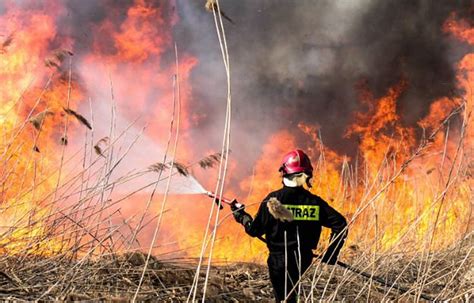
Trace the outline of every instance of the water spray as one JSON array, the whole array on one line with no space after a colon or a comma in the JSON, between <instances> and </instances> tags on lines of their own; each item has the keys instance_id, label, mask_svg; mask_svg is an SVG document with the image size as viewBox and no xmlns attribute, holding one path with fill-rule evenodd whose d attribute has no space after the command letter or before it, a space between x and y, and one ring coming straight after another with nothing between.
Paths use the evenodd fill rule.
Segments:
<instances>
[{"instance_id":1,"label":"water spray","mask_svg":"<svg viewBox=\"0 0 474 303\"><path fill-rule=\"evenodd\" d=\"M216 204L220 206L220 210L221 209L225 208L221 205L224 204L231 206L234 206L239 209L244 208L244 204L240 203L235 199L230 199L219 195L211 191L206 190L203 185L199 183L196 178L191 175L186 176L187 181L185 185L183 184L178 185L181 189L176 188L173 192L179 193L190 194L203 194L215 200Z\"/></svg>"}]
</instances>

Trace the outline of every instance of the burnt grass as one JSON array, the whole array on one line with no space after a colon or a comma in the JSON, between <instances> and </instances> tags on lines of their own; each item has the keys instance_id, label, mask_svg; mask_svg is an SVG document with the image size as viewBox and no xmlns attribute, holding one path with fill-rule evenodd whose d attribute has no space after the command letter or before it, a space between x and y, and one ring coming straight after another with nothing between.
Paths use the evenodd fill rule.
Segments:
<instances>
[{"instance_id":1,"label":"burnt grass","mask_svg":"<svg viewBox=\"0 0 474 303\"><path fill-rule=\"evenodd\" d=\"M473 298L472 291L474 284L474 267L472 252L472 241L468 241L451 249L429 255L417 255L411 256L392 254L347 260L343 260L359 269L384 279L390 286L394 282L398 285L411 290L403 292L384 286L373 280L363 277L338 266L327 266L315 262L303 279L300 295L304 298L326 301L370 301L374 302L387 301L409 302L417 300L426 301L420 294L437 301L451 299L457 302L468 302ZM77 257L73 258L66 254L48 257L40 256L3 256L0 263L0 300L29 301L33 300L46 301L58 300L65 301L96 301L129 302L135 294L146 259L146 254L134 252L82 259ZM206 294L206 302L245 302L254 301L269 302L273 300L272 290L265 265L250 263L221 263L212 266ZM162 260L152 257L149 262L145 276L138 297L138 301L157 302L183 302L187 300L196 270L197 260L191 258L170 260ZM205 267L200 274L197 298L201 300L205 271Z\"/></svg>"}]
</instances>

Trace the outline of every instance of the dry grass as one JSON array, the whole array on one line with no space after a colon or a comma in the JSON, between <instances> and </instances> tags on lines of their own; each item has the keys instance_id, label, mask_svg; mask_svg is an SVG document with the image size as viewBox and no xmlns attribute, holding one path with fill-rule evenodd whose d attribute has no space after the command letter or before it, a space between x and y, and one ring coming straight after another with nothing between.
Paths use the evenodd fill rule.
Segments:
<instances>
[{"instance_id":1,"label":"dry grass","mask_svg":"<svg viewBox=\"0 0 474 303\"><path fill-rule=\"evenodd\" d=\"M11 256L2 259L0 263L0 277L0 299L33 300L41 297L45 300L111 300L128 301L134 295L147 254L133 252L124 254L104 254L99 257L80 261L71 259L64 255L49 258L33 256L27 257ZM418 268L426 261L421 254L410 260L400 255L380 256L378 263L380 276L389 283L394 281L412 291L403 293L374 282L339 267L313 265L309 270L310 275L303 280L300 296L304 299L331 301L411 301L415 301L419 292ZM273 298L272 291L268 278L266 266L249 263L236 263L212 266L206 300L212 302L229 301L233 302L256 301L270 302ZM437 300L455 298L461 302L468 302L472 295L472 287L474 280L472 246L472 237L470 242L459 243L451 249L434 254L438 264L427 273L428 280L422 290L425 295ZM153 256L149 262L143 283L137 298L141 301L186 301L194 277L195 259L181 259L161 260ZM58 281L57 286L43 296ZM199 279L204 280L204 271ZM199 290L198 296L203 295Z\"/></svg>"},{"instance_id":2,"label":"dry grass","mask_svg":"<svg viewBox=\"0 0 474 303\"><path fill-rule=\"evenodd\" d=\"M104 154L103 153L104 151L108 146L110 142L110 138L108 137L103 137L94 145L94 149L97 155L99 155L105 158L106 158Z\"/></svg>"},{"instance_id":3,"label":"dry grass","mask_svg":"<svg viewBox=\"0 0 474 303\"><path fill-rule=\"evenodd\" d=\"M221 153L214 153L202 159L198 162L199 166L204 169L211 168L212 168L219 164L222 156Z\"/></svg>"},{"instance_id":4,"label":"dry grass","mask_svg":"<svg viewBox=\"0 0 474 303\"><path fill-rule=\"evenodd\" d=\"M54 116L54 112L53 112L49 110L45 110L37 114L31 118L30 119L29 121L37 131L40 131L46 118L49 116Z\"/></svg>"},{"instance_id":5,"label":"dry grass","mask_svg":"<svg viewBox=\"0 0 474 303\"><path fill-rule=\"evenodd\" d=\"M6 52L8 47L11 45L14 39L14 35L15 34L11 33L4 39L0 46L0 54Z\"/></svg>"},{"instance_id":6,"label":"dry grass","mask_svg":"<svg viewBox=\"0 0 474 303\"><path fill-rule=\"evenodd\" d=\"M180 175L185 176L185 177L189 175L189 172L187 168L184 164L178 162L174 162L173 167L177 170Z\"/></svg>"},{"instance_id":7,"label":"dry grass","mask_svg":"<svg viewBox=\"0 0 474 303\"><path fill-rule=\"evenodd\" d=\"M77 119L78 121L89 129L92 130L92 127L90 123L85 117L73 110L68 108L63 108L63 109L67 114L71 115Z\"/></svg>"}]
</instances>

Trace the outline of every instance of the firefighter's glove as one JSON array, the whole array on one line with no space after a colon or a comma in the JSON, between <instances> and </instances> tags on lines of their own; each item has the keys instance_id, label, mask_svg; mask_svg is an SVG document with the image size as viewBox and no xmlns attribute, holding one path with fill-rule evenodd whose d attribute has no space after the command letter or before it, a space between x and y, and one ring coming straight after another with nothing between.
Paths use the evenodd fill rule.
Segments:
<instances>
[{"instance_id":1,"label":"firefighter's glove","mask_svg":"<svg viewBox=\"0 0 474 303\"><path fill-rule=\"evenodd\" d=\"M234 217L237 222L245 226L250 223L252 222L252 218L249 214L245 212L245 205L238 203L235 199L230 205Z\"/></svg>"},{"instance_id":2,"label":"firefighter's glove","mask_svg":"<svg viewBox=\"0 0 474 303\"><path fill-rule=\"evenodd\" d=\"M244 211L245 207L245 205L240 203L236 200L235 199L231 202L230 207L233 213L240 212L240 211Z\"/></svg>"}]
</instances>

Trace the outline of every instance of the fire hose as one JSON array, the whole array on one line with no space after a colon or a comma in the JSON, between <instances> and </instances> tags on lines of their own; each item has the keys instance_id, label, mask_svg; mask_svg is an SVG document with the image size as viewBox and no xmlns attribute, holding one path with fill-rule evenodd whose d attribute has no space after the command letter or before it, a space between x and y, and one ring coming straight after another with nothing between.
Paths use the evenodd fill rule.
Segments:
<instances>
[{"instance_id":1,"label":"fire hose","mask_svg":"<svg viewBox=\"0 0 474 303\"><path fill-rule=\"evenodd\" d=\"M372 280L380 284L385 287L398 290L402 294L411 292L410 288L407 288L396 284L396 282L387 282L382 278L358 269L348 264L338 260L336 263L337 265L354 273L358 275ZM209 191L204 193L209 197L215 200L216 204L220 206L220 209L223 209L222 203L230 206L232 205L239 209L244 209L244 204L237 202L235 199L231 200L224 197L219 197L214 193ZM428 301L435 301L435 298L425 294L421 293L420 297ZM313 253L313 258L321 259L322 256ZM264 243L266 243L266 239L260 236L259 235L258 239Z\"/></svg>"}]
</instances>

